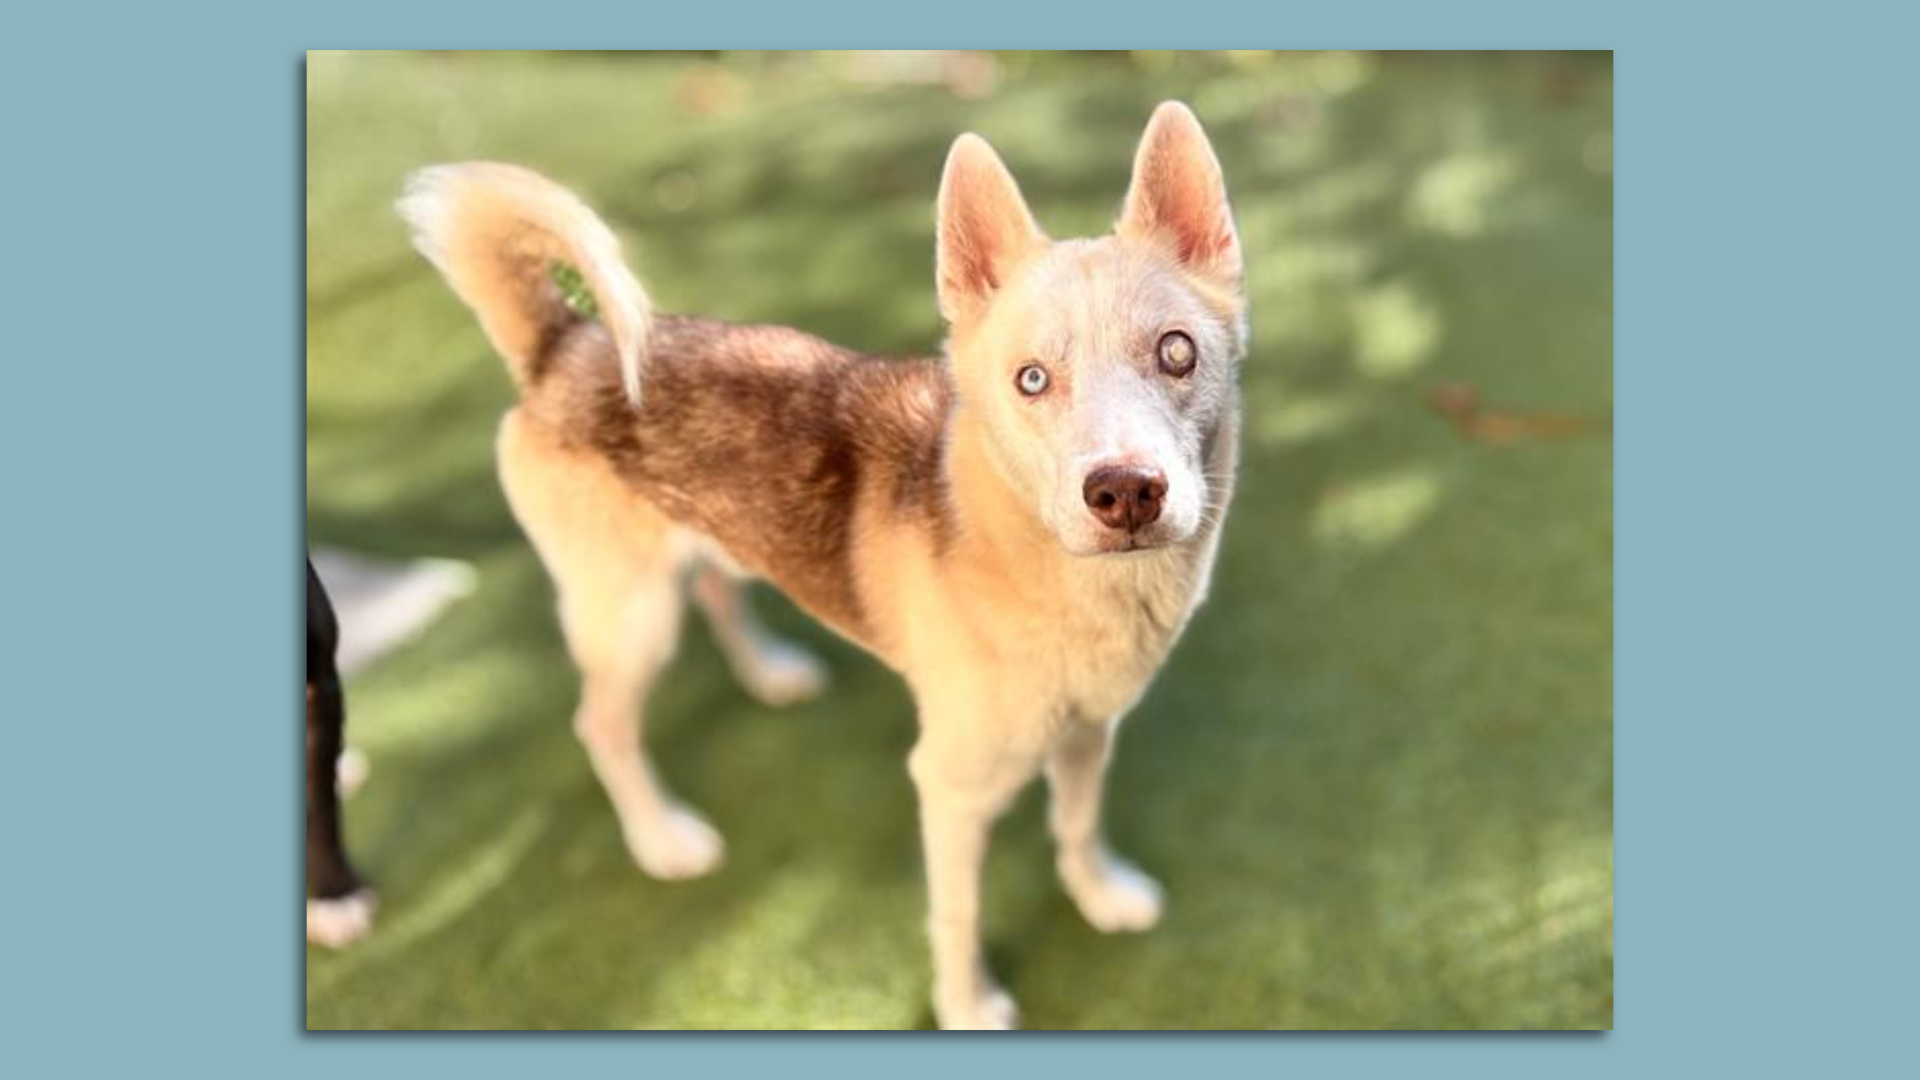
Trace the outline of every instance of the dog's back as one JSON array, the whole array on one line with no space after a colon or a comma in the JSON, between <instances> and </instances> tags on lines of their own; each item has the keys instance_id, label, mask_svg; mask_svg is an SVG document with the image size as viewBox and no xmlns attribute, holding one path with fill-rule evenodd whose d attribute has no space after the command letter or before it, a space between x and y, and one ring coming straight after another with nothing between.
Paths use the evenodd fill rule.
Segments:
<instances>
[{"instance_id":1,"label":"dog's back","mask_svg":"<svg viewBox=\"0 0 1920 1080\"><path fill-rule=\"evenodd\" d=\"M744 569L777 582L796 602L847 635L866 641L873 632L852 580L851 549L864 522L923 530L935 541L951 523L941 473L942 433L952 396L945 371L935 360L886 360L844 349L792 328L735 325L699 318L660 316L648 338L643 405L636 411L622 390L608 334L596 323L581 323L557 342L523 390L522 415L570 443L607 459L626 483L670 519L714 540Z\"/></svg>"},{"instance_id":2,"label":"dog's back","mask_svg":"<svg viewBox=\"0 0 1920 1080\"><path fill-rule=\"evenodd\" d=\"M666 519L717 545L736 567L773 581L798 604L843 634L885 655L853 574L851 548L870 525L916 533L938 546L952 524L941 470L942 439L953 396L947 371L936 359L893 360L861 354L787 327L733 325L709 319L656 315L609 232L572 194L533 173L503 164L441 166L416 176L402 205L418 243L475 311L515 378L523 403L509 423L535 428L503 444L503 456L577 451L610 463L624 488ZM571 303L550 272L557 261L579 272L598 310L591 317Z\"/></svg>"}]
</instances>

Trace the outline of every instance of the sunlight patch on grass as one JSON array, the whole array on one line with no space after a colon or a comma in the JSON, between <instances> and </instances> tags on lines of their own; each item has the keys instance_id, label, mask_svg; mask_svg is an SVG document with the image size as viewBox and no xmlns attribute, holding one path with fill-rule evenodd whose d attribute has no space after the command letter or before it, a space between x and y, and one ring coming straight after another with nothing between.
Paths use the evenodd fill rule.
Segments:
<instances>
[{"instance_id":1,"label":"sunlight patch on grass","mask_svg":"<svg viewBox=\"0 0 1920 1080\"><path fill-rule=\"evenodd\" d=\"M1278 446L1296 445L1337 435L1348 428L1362 413L1364 404L1360 396L1348 394L1291 394L1280 404L1257 415L1251 427L1251 434L1263 443Z\"/></svg>"},{"instance_id":2,"label":"sunlight patch on grass","mask_svg":"<svg viewBox=\"0 0 1920 1080\"><path fill-rule=\"evenodd\" d=\"M1519 929L1507 946L1490 956L1493 963L1531 964L1537 955L1570 943L1592 940L1610 940L1613 917L1613 876L1610 837L1579 851L1559 853L1554 860L1554 873L1540 889L1537 899L1537 917L1531 925Z\"/></svg>"},{"instance_id":3,"label":"sunlight patch on grass","mask_svg":"<svg viewBox=\"0 0 1920 1080\"><path fill-rule=\"evenodd\" d=\"M662 1001L649 1006L649 1012L673 1015L675 1028L753 1028L769 1025L799 1029L872 1028L911 1028L924 1001L916 972L865 964L856 956L823 960L811 947L820 934L819 928L842 920L847 902L845 879L833 872L797 867L781 872L740 920L659 975ZM763 958L770 954L787 958L789 968L775 975ZM658 1022L636 1016L635 1026L657 1026ZM812 961L790 968L795 957Z\"/></svg>"},{"instance_id":4,"label":"sunlight patch on grass","mask_svg":"<svg viewBox=\"0 0 1920 1080\"><path fill-rule=\"evenodd\" d=\"M1531 892L1513 890L1511 881L1501 876L1475 883L1473 887L1430 912L1429 935L1442 925L1452 925L1461 965L1480 971L1538 969L1542 957L1571 948L1610 947L1613 910L1613 884L1610 836L1599 836L1547 852L1543 879Z\"/></svg>"},{"instance_id":5,"label":"sunlight patch on grass","mask_svg":"<svg viewBox=\"0 0 1920 1080\"><path fill-rule=\"evenodd\" d=\"M506 722L500 715L501 702L518 702L526 687L551 671L552 658L523 647L467 641L461 656L442 657L451 633L465 639L471 632L464 624L432 641L408 647L433 651L434 692L425 696L381 672L371 673L365 690L349 685L355 709L379 720L352 728L352 742L373 754L438 754L484 738ZM572 697L564 697L539 706L552 715L531 719L565 726L573 709Z\"/></svg>"},{"instance_id":6,"label":"sunlight patch on grass","mask_svg":"<svg viewBox=\"0 0 1920 1080\"><path fill-rule=\"evenodd\" d=\"M1405 283L1395 282L1362 290L1354 299L1350 310L1354 325L1354 361L1363 374L1379 379L1403 376L1427 363L1435 353L1441 334L1441 319L1435 307Z\"/></svg>"},{"instance_id":7,"label":"sunlight patch on grass","mask_svg":"<svg viewBox=\"0 0 1920 1080\"><path fill-rule=\"evenodd\" d=\"M1442 493L1442 481L1433 469L1411 468L1330 489L1313 514L1310 528L1314 541L1327 548L1364 552L1379 551L1402 539L1431 514Z\"/></svg>"},{"instance_id":8,"label":"sunlight patch on grass","mask_svg":"<svg viewBox=\"0 0 1920 1080\"><path fill-rule=\"evenodd\" d=\"M1480 150L1453 154L1429 166L1415 181L1408 196L1407 215L1413 225L1453 238L1467 238L1486 232L1494 218L1496 203L1509 193L1519 178L1520 168L1513 155L1505 152Z\"/></svg>"}]
</instances>

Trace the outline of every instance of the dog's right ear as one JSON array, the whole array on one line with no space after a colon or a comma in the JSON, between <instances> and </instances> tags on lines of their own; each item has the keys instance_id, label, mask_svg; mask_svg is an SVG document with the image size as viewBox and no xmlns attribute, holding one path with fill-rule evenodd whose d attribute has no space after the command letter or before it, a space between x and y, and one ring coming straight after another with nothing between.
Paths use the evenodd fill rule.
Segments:
<instances>
[{"instance_id":1,"label":"dog's right ear","mask_svg":"<svg viewBox=\"0 0 1920 1080\"><path fill-rule=\"evenodd\" d=\"M1162 244L1187 270L1238 291L1242 279L1242 256L1218 159L1197 118L1184 104L1170 100L1157 107L1139 144L1131 182L1117 230L1120 235Z\"/></svg>"},{"instance_id":2,"label":"dog's right ear","mask_svg":"<svg viewBox=\"0 0 1920 1080\"><path fill-rule=\"evenodd\" d=\"M937 203L937 280L940 311L952 325L976 318L1018 264L1039 249L1047 239L1032 217L1013 178L987 141L970 132L956 139L946 161Z\"/></svg>"}]
</instances>

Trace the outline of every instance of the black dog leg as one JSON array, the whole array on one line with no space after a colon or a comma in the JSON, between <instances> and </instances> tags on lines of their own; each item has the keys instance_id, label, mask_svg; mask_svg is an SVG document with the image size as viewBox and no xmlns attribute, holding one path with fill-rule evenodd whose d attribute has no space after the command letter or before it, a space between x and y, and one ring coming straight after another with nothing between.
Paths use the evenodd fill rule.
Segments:
<instances>
[{"instance_id":1,"label":"black dog leg","mask_svg":"<svg viewBox=\"0 0 1920 1080\"><path fill-rule=\"evenodd\" d=\"M337 763L344 744L344 698L335 664L338 630L331 604L309 560L308 567L308 631L306 789L308 939L331 945L345 944L366 930L371 920L372 896L353 868L346 854L340 816Z\"/></svg>"},{"instance_id":2,"label":"black dog leg","mask_svg":"<svg viewBox=\"0 0 1920 1080\"><path fill-rule=\"evenodd\" d=\"M307 885L309 897L325 900L347 896L362 885L345 853L340 820L340 803L337 784L337 761L343 746L343 700L337 677L329 677L307 686Z\"/></svg>"}]
</instances>

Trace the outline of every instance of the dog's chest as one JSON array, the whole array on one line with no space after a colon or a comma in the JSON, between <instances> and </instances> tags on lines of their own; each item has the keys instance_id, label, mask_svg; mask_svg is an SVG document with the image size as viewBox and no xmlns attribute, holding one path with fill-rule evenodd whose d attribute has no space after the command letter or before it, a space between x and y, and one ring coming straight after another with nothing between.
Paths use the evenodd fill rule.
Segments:
<instances>
[{"instance_id":1,"label":"dog's chest","mask_svg":"<svg viewBox=\"0 0 1920 1080\"><path fill-rule=\"evenodd\" d=\"M1079 583L1077 604L1064 616L1046 675L1052 690L1061 714L1089 721L1105 721L1129 709L1144 692L1202 598L1198 583L1204 580L1203 567L1146 564Z\"/></svg>"}]
</instances>

